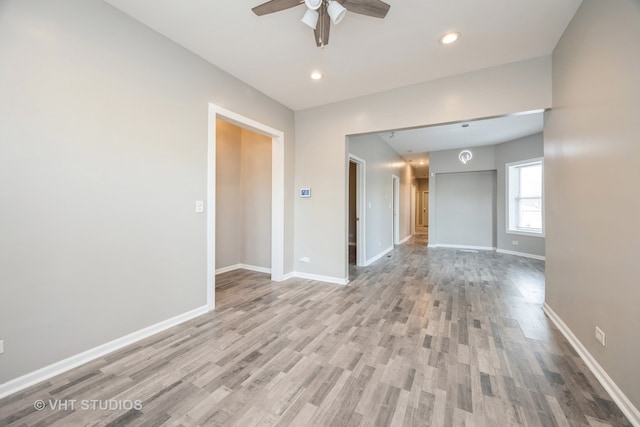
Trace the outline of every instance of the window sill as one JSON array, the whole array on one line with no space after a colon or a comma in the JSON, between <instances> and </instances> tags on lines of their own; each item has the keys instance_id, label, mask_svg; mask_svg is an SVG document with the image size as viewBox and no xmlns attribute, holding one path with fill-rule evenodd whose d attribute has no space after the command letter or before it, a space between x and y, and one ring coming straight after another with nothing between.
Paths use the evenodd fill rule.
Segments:
<instances>
[{"instance_id":1,"label":"window sill","mask_svg":"<svg viewBox=\"0 0 640 427\"><path fill-rule=\"evenodd\" d=\"M544 238L545 237L544 232L537 233L535 232L531 232L516 230L508 230L507 229L506 234L514 235L518 235L532 237Z\"/></svg>"}]
</instances>

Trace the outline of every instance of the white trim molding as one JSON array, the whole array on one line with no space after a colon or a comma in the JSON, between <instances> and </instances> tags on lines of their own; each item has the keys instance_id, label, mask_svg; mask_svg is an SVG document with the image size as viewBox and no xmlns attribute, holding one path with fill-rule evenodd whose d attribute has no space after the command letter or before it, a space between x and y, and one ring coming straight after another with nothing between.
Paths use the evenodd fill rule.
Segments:
<instances>
[{"instance_id":1,"label":"white trim molding","mask_svg":"<svg viewBox=\"0 0 640 427\"><path fill-rule=\"evenodd\" d=\"M293 272L286 274L284 280L294 278L298 278L312 280L329 283L341 285L346 285L350 282L348 278L340 278L336 277L319 275L307 273L299 272Z\"/></svg>"},{"instance_id":2,"label":"white trim molding","mask_svg":"<svg viewBox=\"0 0 640 427\"><path fill-rule=\"evenodd\" d=\"M640 412L619 388L607 373L573 333L570 329L545 301L542 307L544 312L573 347L584 362L621 410L634 426L640 426Z\"/></svg>"},{"instance_id":3,"label":"white trim molding","mask_svg":"<svg viewBox=\"0 0 640 427\"><path fill-rule=\"evenodd\" d=\"M369 266L383 257L394 249L393 246L391 246L372 258L366 261L365 266Z\"/></svg>"},{"instance_id":4,"label":"white trim molding","mask_svg":"<svg viewBox=\"0 0 640 427\"><path fill-rule=\"evenodd\" d=\"M269 268L239 263L237 264L221 268L215 270L216 275L236 270L241 269L253 271L263 273L271 273L271 269Z\"/></svg>"},{"instance_id":5,"label":"white trim molding","mask_svg":"<svg viewBox=\"0 0 640 427\"><path fill-rule=\"evenodd\" d=\"M356 226L356 246L361 249L356 252L356 262L357 266L366 266L366 188L366 160L347 152L347 166L346 173L347 179L345 183L346 195L346 214L345 218L348 223L349 213L349 205L348 201L349 193L349 185L348 181L349 173L349 163L352 162L356 165L356 215L358 219ZM345 268L346 270L348 261L345 257ZM346 229L348 230L348 225L346 225Z\"/></svg>"},{"instance_id":6,"label":"white trim molding","mask_svg":"<svg viewBox=\"0 0 640 427\"><path fill-rule=\"evenodd\" d=\"M407 236L399 242L399 244L403 244L410 240L412 236L410 233L408 236Z\"/></svg>"},{"instance_id":7,"label":"white trim molding","mask_svg":"<svg viewBox=\"0 0 640 427\"><path fill-rule=\"evenodd\" d=\"M461 249L476 250L491 251L495 251L496 247L477 246L469 245L447 244L434 244L432 245L428 245L428 247L437 248L444 248Z\"/></svg>"},{"instance_id":8,"label":"white trim molding","mask_svg":"<svg viewBox=\"0 0 640 427\"><path fill-rule=\"evenodd\" d=\"M134 343L199 316L208 312L208 306L202 306L152 325L111 341L29 373L0 385L0 398L10 395L60 374L87 363Z\"/></svg>"},{"instance_id":9,"label":"white trim molding","mask_svg":"<svg viewBox=\"0 0 640 427\"><path fill-rule=\"evenodd\" d=\"M518 256L534 259L539 260L545 261L547 257L538 255L520 252L502 249L497 249L496 252L499 253Z\"/></svg>"}]
</instances>

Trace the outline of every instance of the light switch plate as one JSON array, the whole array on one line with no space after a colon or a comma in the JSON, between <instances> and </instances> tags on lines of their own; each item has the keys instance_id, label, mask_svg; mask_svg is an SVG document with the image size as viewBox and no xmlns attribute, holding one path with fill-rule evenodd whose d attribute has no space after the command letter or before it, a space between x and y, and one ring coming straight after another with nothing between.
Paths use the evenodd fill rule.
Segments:
<instances>
[{"instance_id":1,"label":"light switch plate","mask_svg":"<svg viewBox=\"0 0 640 427\"><path fill-rule=\"evenodd\" d=\"M598 341L599 342L600 342L602 346L605 346L606 342L606 336L604 332L598 327L596 325L595 330L595 336Z\"/></svg>"}]
</instances>

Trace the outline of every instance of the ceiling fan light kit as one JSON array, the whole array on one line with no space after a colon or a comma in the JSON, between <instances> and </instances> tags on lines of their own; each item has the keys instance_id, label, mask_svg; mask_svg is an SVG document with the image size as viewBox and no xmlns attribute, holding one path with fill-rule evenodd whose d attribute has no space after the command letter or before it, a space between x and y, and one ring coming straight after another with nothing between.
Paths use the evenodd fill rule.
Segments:
<instances>
[{"instance_id":1,"label":"ceiling fan light kit","mask_svg":"<svg viewBox=\"0 0 640 427\"><path fill-rule=\"evenodd\" d=\"M333 23L337 25L344 17L346 13L347 9L336 1L329 1L327 8L327 11Z\"/></svg>"},{"instance_id":2,"label":"ceiling fan light kit","mask_svg":"<svg viewBox=\"0 0 640 427\"><path fill-rule=\"evenodd\" d=\"M322 4L322 1L324 0L304 0L304 2L308 9L312 10L316 10L319 9Z\"/></svg>"},{"instance_id":3,"label":"ceiling fan light kit","mask_svg":"<svg viewBox=\"0 0 640 427\"><path fill-rule=\"evenodd\" d=\"M329 41L330 23L337 25L344 17L347 11L377 18L384 18L390 9L390 5L380 0L270 0L251 9L256 15L260 16L288 9L304 3L307 8L301 20L306 25L310 27L314 30L314 38L317 46L322 48L327 45Z\"/></svg>"},{"instance_id":4,"label":"ceiling fan light kit","mask_svg":"<svg viewBox=\"0 0 640 427\"><path fill-rule=\"evenodd\" d=\"M301 21L311 28L314 29L316 28L319 17L319 13L316 10L308 9L305 12Z\"/></svg>"}]
</instances>

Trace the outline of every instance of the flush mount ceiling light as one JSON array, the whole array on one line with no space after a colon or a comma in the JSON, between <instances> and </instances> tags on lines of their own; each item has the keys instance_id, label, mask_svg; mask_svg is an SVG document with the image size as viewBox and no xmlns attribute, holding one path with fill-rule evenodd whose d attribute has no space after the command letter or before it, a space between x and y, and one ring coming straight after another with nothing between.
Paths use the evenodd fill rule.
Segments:
<instances>
[{"instance_id":1,"label":"flush mount ceiling light","mask_svg":"<svg viewBox=\"0 0 640 427\"><path fill-rule=\"evenodd\" d=\"M459 161L466 165L472 158L473 156L471 151L467 150L464 150L459 153Z\"/></svg>"},{"instance_id":2,"label":"flush mount ceiling light","mask_svg":"<svg viewBox=\"0 0 640 427\"><path fill-rule=\"evenodd\" d=\"M446 45L451 44L458 40L460 37L460 33L458 32L448 32L441 36L439 40L441 44L442 44Z\"/></svg>"},{"instance_id":3,"label":"flush mount ceiling light","mask_svg":"<svg viewBox=\"0 0 640 427\"><path fill-rule=\"evenodd\" d=\"M330 25L332 21L335 26L344 18L347 10L351 12L378 18L384 18L390 9L390 5L380 0L270 0L251 9L256 15L260 16L288 9L303 4L306 6L306 10L302 18L302 22L314 30L314 37L317 47L323 47L329 44L329 39Z\"/></svg>"},{"instance_id":4,"label":"flush mount ceiling light","mask_svg":"<svg viewBox=\"0 0 640 427\"><path fill-rule=\"evenodd\" d=\"M309 76L314 80L318 80L322 79L322 74L319 72L314 72Z\"/></svg>"}]
</instances>

